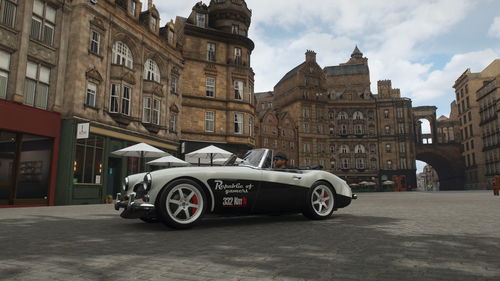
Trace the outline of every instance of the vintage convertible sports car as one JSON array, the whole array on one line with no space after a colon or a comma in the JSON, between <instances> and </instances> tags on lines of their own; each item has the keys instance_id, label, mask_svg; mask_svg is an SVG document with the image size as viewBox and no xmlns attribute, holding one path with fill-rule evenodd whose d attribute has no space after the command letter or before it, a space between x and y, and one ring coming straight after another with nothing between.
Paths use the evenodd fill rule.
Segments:
<instances>
[{"instance_id":1,"label":"vintage convertible sports car","mask_svg":"<svg viewBox=\"0 0 500 281\"><path fill-rule=\"evenodd\" d=\"M243 215L273 213L297 213L301 212L310 219L318 220L330 217L335 210L348 206L352 200L357 198L345 181L328 172L317 170L289 169L272 169L272 151L268 149L255 149L249 151L244 158L243 162L237 166L172 168L132 175L125 178L121 193L117 194L115 206L116 210L124 209L120 216L124 218L139 218L146 222L161 221L168 226L179 229L191 227L199 221L205 213Z\"/></svg>"}]
</instances>

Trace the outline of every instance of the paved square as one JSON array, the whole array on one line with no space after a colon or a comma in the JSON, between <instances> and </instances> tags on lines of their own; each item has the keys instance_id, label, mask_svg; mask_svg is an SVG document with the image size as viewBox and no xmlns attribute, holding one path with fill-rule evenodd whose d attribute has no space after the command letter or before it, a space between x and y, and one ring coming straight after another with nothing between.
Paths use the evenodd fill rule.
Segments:
<instances>
[{"instance_id":1,"label":"paved square","mask_svg":"<svg viewBox=\"0 0 500 281\"><path fill-rule=\"evenodd\" d=\"M408 193L364 193L346 209L339 210L331 219L324 221L309 221L301 215L241 217L235 218L207 217L194 229L183 231L170 230L161 224L147 224L137 220L126 220L119 217L112 205L98 205L0 209L0 280L219 280L500 280L500 197L493 197L491 191L472 192Z\"/></svg>"}]
</instances>

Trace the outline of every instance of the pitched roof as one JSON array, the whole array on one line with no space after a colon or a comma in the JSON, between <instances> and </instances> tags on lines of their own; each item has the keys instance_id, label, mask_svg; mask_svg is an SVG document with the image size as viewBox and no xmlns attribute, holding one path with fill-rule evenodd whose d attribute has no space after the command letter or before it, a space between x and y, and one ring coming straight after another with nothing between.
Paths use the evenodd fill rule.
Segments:
<instances>
[{"instance_id":1,"label":"pitched roof","mask_svg":"<svg viewBox=\"0 0 500 281\"><path fill-rule=\"evenodd\" d=\"M297 66L284 75L283 78L276 84L278 85L294 76L298 71L306 62L303 62L303 63Z\"/></svg>"},{"instance_id":2,"label":"pitched roof","mask_svg":"<svg viewBox=\"0 0 500 281\"><path fill-rule=\"evenodd\" d=\"M343 65L324 67L324 71L327 76L333 76L348 75L365 74L369 74L369 69L367 65L363 64L345 64L347 65Z\"/></svg>"}]
</instances>

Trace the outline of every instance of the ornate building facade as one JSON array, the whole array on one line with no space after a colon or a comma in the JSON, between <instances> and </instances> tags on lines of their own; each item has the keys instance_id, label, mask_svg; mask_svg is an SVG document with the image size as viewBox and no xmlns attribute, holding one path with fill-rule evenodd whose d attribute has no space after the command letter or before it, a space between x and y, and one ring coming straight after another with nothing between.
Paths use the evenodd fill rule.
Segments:
<instances>
[{"instance_id":1,"label":"ornate building facade","mask_svg":"<svg viewBox=\"0 0 500 281\"><path fill-rule=\"evenodd\" d=\"M5 0L1 2L0 47L0 103L10 110L1 110L0 127L2 138L11 142L0 149L8 154L8 173L2 174L9 186L0 190L0 204L71 204L104 202L105 195L117 193L123 175L138 172L138 159L115 157L111 152L138 142L146 142L176 155L179 146L180 132L179 120L181 116L182 55L172 21L161 28L159 13L150 0L145 7L140 0L67 1L51 0L31 0L25 1ZM28 139L30 151L16 148Z\"/></svg>"},{"instance_id":2,"label":"ornate building facade","mask_svg":"<svg viewBox=\"0 0 500 281\"><path fill-rule=\"evenodd\" d=\"M393 89L389 80L378 82L378 94L371 94L368 61L356 47L348 62L339 65L322 68L316 63L316 53L307 50L305 62L288 72L275 86L273 94L272 109L276 115L285 114L296 124L297 138L293 150L288 146L269 147L277 150L296 151L298 157L297 162L299 166L312 166L321 165L325 169L342 177L352 184L364 182L381 188L383 184L393 182L398 188L406 190L416 188L414 133L411 100L401 97L399 89ZM260 114L260 133L264 136L263 129L269 114ZM260 137L259 142L265 147L265 138ZM282 129L278 125L277 132ZM259 101L258 104L266 104Z\"/></svg>"},{"instance_id":3,"label":"ornate building facade","mask_svg":"<svg viewBox=\"0 0 500 281\"><path fill-rule=\"evenodd\" d=\"M244 0L212 0L208 6L200 2L194 6L188 18L177 17L175 24L179 42L182 46L184 61L184 73L186 78L182 82L182 99L183 117L181 126L182 130L182 153L187 153L205 146L209 142L229 151L242 154L255 145L255 136L254 132L255 122L254 75L251 65L251 54L254 48L254 43L248 37L248 31L251 21L251 11Z\"/></svg>"},{"instance_id":4,"label":"ornate building facade","mask_svg":"<svg viewBox=\"0 0 500 281\"><path fill-rule=\"evenodd\" d=\"M488 89L483 88L489 81L493 81L500 73L500 60L495 60L481 72L474 73L467 69L455 82L453 86L455 90L456 100L458 107L460 126L460 131L463 149L462 155L465 163L465 185L466 189L484 189L491 188L491 182L487 179L492 177L497 171L491 171L491 166L487 169L487 163L490 164L496 161L500 156L494 156L492 149L496 143L495 136L498 132L498 127L495 127L495 123L496 113L493 113L494 109L493 100ZM493 141L493 145L489 143Z\"/></svg>"}]
</instances>

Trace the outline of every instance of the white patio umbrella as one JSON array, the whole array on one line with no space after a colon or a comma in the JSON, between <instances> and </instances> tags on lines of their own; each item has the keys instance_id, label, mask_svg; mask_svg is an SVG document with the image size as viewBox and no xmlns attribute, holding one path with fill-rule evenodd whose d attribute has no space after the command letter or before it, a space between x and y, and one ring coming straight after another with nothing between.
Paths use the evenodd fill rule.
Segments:
<instances>
[{"instance_id":1,"label":"white patio umbrella","mask_svg":"<svg viewBox=\"0 0 500 281\"><path fill-rule=\"evenodd\" d=\"M159 166L172 167L178 167L187 166L191 165L189 163L177 158L173 156L167 156L160 158L146 163L146 164L151 165Z\"/></svg>"},{"instance_id":2,"label":"white patio umbrella","mask_svg":"<svg viewBox=\"0 0 500 281\"><path fill-rule=\"evenodd\" d=\"M377 184L374 182L368 182L364 185L371 186L373 186Z\"/></svg>"},{"instance_id":3,"label":"white patio umbrella","mask_svg":"<svg viewBox=\"0 0 500 281\"><path fill-rule=\"evenodd\" d=\"M387 180L382 183L382 184L386 185L390 185L394 184L394 182L389 180Z\"/></svg>"},{"instance_id":4,"label":"white patio umbrella","mask_svg":"<svg viewBox=\"0 0 500 281\"><path fill-rule=\"evenodd\" d=\"M170 155L170 154L145 143L139 143L134 145L112 152L112 154L120 156L133 157L137 157L141 159L141 163L142 163L144 158L152 158L166 156Z\"/></svg>"},{"instance_id":5,"label":"white patio umbrella","mask_svg":"<svg viewBox=\"0 0 500 281\"><path fill-rule=\"evenodd\" d=\"M363 181L358 184L362 185L368 185L368 182L367 181Z\"/></svg>"},{"instance_id":6,"label":"white patio umbrella","mask_svg":"<svg viewBox=\"0 0 500 281\"><path fill-rule=\"evenodd\" d=\"M185 160L188 162L193 163L210 163L210 165L213 165L213 160L219 158L225 158L230 157L233 153L227 151L213 145L211 145L204 148L194 151L190 153L186 154ZM200 161L202 160L207 160L205 161Z\"/></svg>"}]
</instances>

